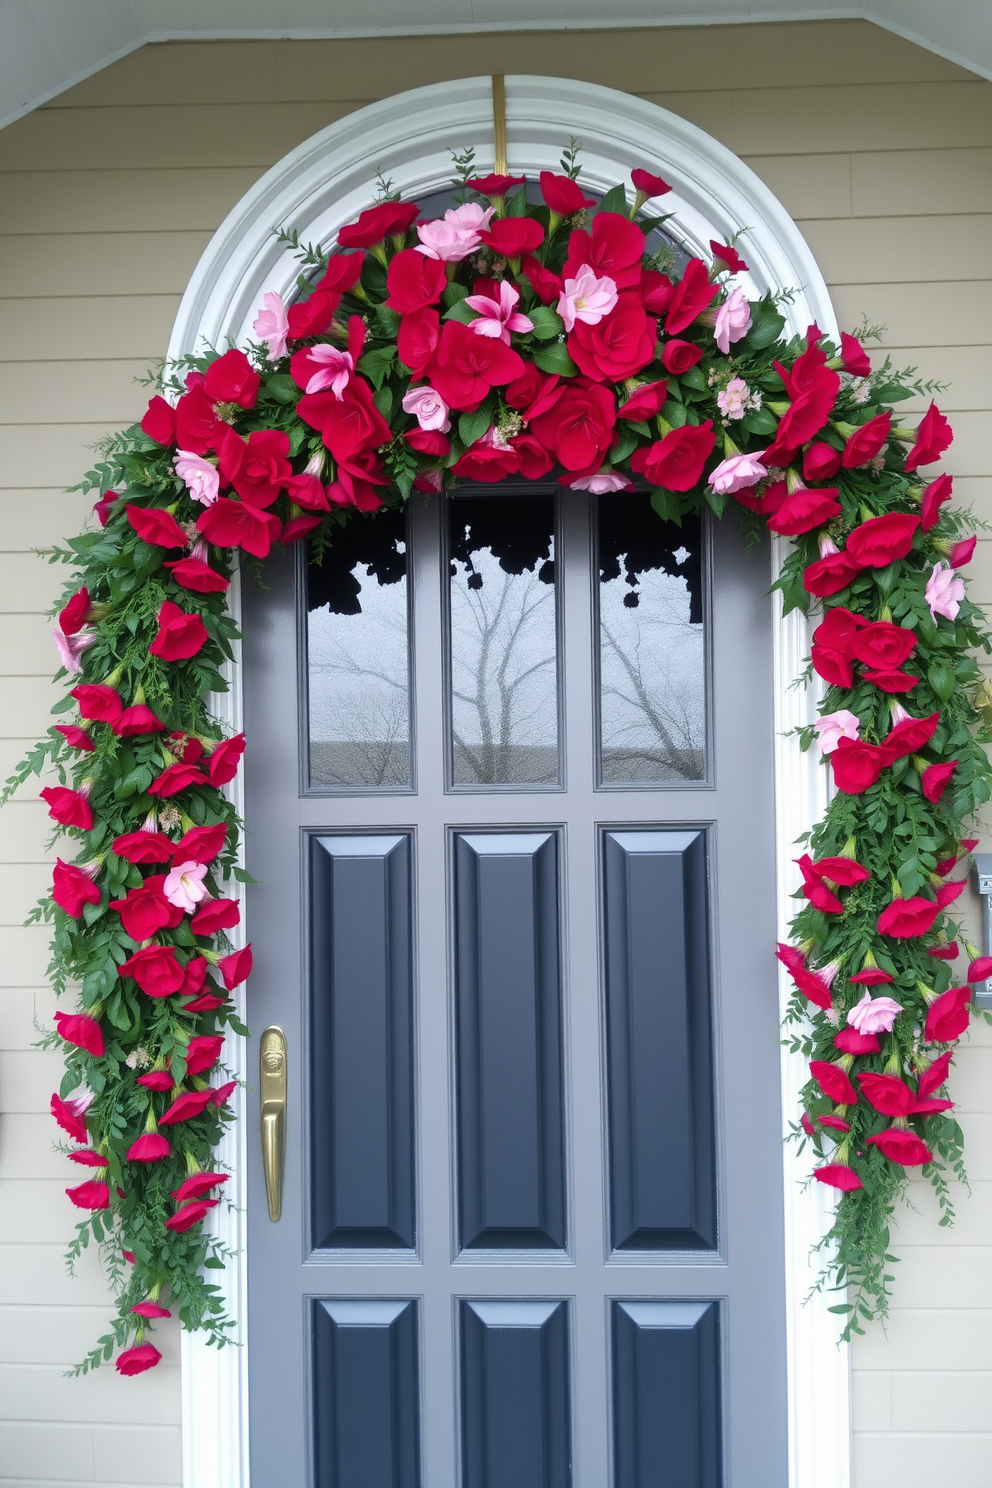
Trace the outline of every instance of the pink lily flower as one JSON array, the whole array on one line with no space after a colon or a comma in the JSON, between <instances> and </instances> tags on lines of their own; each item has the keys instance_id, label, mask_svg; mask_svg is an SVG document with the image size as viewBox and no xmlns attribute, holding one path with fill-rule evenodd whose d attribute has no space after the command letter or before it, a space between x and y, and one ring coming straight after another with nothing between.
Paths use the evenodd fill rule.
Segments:
<instances>
[{"instance_id":1,"label":"pink lily flower","mask_svg":"<svg viewBox=\"0 0 992 1488\"><path fill-rule=\"evenodd\" d=\"M269 360L273 362L287 355L288 315L286 306L280 296L272 291L263 295L263 309L259 311L252 328L258 337L268 343L269 351Z\"/></svg>"},{"instance_id":2,"label":"pink lily flower","mask_svg":"<svg viewBox=\"0 0 992 1488\"><path fill-rule=\"evenodd\" d=\"M818 741L821 754L825 755L833 752L842 738L857 740L859 735L860 718L847 709L842 709L832 713L823 715L814 722L814 728L818 736Z\"/></svg>"},{"instance_id":3,"label":"pink lily flower","mask_svg":"<svg viewBox=\"0 0 992 1488\"><path fill-rule=\"evenodd\" d=\"M446 211L443 218L416 225L420 241L415 250L427 257L446 262L459 262L469 256L480 244L480 232L487 228L495 208L482 208L478 203L467 203L460 207Z\"/></svg>"},{"instance_id":4,"label":"pink lily flower","mask_svg":"<svg viewBox=\"0 0 992 1488\"><path fill-rule=\"evenodd\" d=\"M607 276L598 277L588 264L583 264L574 279L566 279L557 306L557 311L564 323L566 330L570 332L577 320L590 325L597 324L616 307L618 296L615 280Z\"/></svg>"},{"instance_id":5,"label":"pink lily flower","mask_svg":"<svg viewBox=\"0 0 992 1488\"><path fill-rule=\"evenodd\" d=\"M321 343L308 348L308 356L311 362L320 364L320 369L309 379L305 390L307 394L312 394L329 387L337 400L342 401L344 391L355 369L355 363L351 352L344 352L332 346Z\"/></svg>"},{"instance_id":6,"label":"pink lily flower","mask_svg":"<svg viewBox=\"0 0 992 1488\"><path fill-rule=\"evenodd\" d=\"M173 867L166 877L163 887L163 892L167 900L176 907L190 914L207 896L207 889L203 882L207 869L207 864L192 861L187 861Z\"/></svg>"},{"instance_id":7,"label":"pink lily flower","mask_svg":"<svg viewBox=\"0 0 992 1488\"><path fill-rule=\"evenodd\" d=\"M177 451L174 464L176 472L186 485L192 499L208 507L218 499L220 479L217 467L210 461L197 454L181 449Z\"/></svg>"},{"instance_id":8,"label":"pink lily flower","mask_svg":"<svg viewBox=\"0 0 992 1488\"><path fill-rule=\"evenodd\" d=\"M525 332L533 330L533 322L529 317L514 310L520 298L519 291L505 280L499 282L499 301L484 295L469 295L464 302L479 313L479 318L471 323L471 329L478 334L491 338L498 338L510 345L510 331Z\"/></svg>"},{"instance_id":9,"label":"pink lily flower","mask_svg":"<svg viewBox=\"0 0 992 1488\"><path fill-rule=\"evenodd\" d=\"M956 620L960 607L960 602L965 598L965 587L963 579L952 568L945 568L942 563L935 563L926 587L925 597L934 619L939 614L952 621Z\"/></svg>"},{"instance_id":10,"label":"pink lily flower","mask_svg":"<svg viewBox=\"0 0 992 1488\"><path fill-rule=\"evenodd\" d=\"M55 626L51 633L62 665L70 676L81 674L82 668L79 658L82 652L95 643L97 638L95 632L82 630L70 636L65 635L60 626Z\"/></svg>"}]
</instances>

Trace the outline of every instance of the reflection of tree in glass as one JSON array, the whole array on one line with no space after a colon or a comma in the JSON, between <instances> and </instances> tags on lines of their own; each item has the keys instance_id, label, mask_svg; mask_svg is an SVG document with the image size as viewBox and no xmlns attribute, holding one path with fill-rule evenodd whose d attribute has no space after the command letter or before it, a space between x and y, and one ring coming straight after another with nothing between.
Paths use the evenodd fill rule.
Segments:
<instances>
[{"instance_id":1,"label":"reflection of tree in glass","mask_svg":"<svg viewBox=\"0 0 992 1488\"><path fill-rule=\"evenodd\" d=\"M520 782L541 783L557 778L557 713L555 677L555 590L537 568L508 573L488 548L472 548L471 563L452 561L451 608L453 694L452 719L456 781L498 783Z\"/></svg>"}]
</instances>

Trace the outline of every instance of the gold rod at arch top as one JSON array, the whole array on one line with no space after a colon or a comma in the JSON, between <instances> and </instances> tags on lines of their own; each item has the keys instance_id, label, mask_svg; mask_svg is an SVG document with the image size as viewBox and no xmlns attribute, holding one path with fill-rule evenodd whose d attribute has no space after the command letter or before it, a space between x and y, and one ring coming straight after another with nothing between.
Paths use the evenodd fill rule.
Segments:
<instances>
[{"instance_id":1,"label":"gold rod at arch top","mask_svg":"<svg viewBox=\"0 0 992 1488\"><path fill-rule=\"evenodd\" d=\"M491 75L494 141L494 173L498 175L507 175L506 110L504 75Z\"/></svg>"}]
</instances>

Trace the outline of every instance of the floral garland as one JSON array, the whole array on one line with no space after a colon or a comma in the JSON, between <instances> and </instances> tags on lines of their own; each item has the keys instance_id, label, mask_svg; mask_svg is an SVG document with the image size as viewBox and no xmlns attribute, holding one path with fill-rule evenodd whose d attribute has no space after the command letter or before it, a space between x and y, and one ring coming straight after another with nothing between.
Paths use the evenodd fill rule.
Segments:
<instances>
[{"instance_id":1,"label":"floral garland","mask_svg":"<svg viewBox=\"0 0 992 1488\"><path fill-rule=\"evenodd\" d=\"M821 716L801 737L829 761L837 793L798 861L804 879L793 945L778 950L796 985L788 1013L794 1047L812 1060L797 1137L815 1149L815 1179L840 1191L823 1283L850 1287L845 1330L886 1308L887 1219L910 1167L922 1166L947 1206L946 1164L960 1170L960 1132L943 1091L955 1043L969 1023L969 986L950 975L959 950L947 912L966 881L949 875L971 846L959 823L990 795L979 671L970 651L990 642L958 572L975 548L948 502L952 477L920 478L951 443L950 429L933 402L916 429L896 426L889 404L931 388L871 363L857 338L843 334L838 352L813 325L803 341L781 341L784 321L772 296L751 303L733 278L748 267L733 246L711 242L712 260L679 261L644 206L670 189L660 177L635 169L633 204L619 185L597 203L579 186L573 149L531 202L522 177L461 178L461 204L431 222L387 192L339 235L334 253L292 244L305 263L295 304L265 294L252 346L190 360L163 382L139 425L109 439L82 489L99 489L98 526L50 555L74 567L54 632L69 690L53 711L68 715L22 763L5 793L52 766L61 782L40 792L68 845L34 918L54 922L53 985L79 987L79 1011L58 1013L45 1043L65 1050L66 1074L51 1110L89 1177L66 1192L83 1217L69 1259L93 1240L101 1246L120 1308L81 1371L114 1354L122 1374L140 1373L161 1358L145 1327L173 1313L223 1343L230 1323L203 1270L224 1266L224 1253L201 1227L228 1177L211 1162L235 1083L220 1074L226 1033L243 1034L230 994L251 972L251 950L230 948L240 905L223 890L235 878L240 824L223 788L237 773L245 737L224 738L207 705L237 632L224 603L236 559L308 537L321 551L345 521L467 479L558 476L566 488L608 493L646 482L659 517L676 521L705 502L720 516L731 497L748 523L796 540L779 581L786 610L824 601L811 664L828 685ZM985 957L971 962L970 982L989 973Z\"/></svg>"}]
</instances>

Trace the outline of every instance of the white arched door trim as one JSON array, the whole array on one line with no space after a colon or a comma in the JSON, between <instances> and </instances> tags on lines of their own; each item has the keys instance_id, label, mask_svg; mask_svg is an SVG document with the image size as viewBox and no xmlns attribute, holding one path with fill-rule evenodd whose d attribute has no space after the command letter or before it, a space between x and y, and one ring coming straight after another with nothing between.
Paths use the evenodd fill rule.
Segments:
<instances>
[{"instance_id":1,"label":"white arched door trim","mask_svg":"<svg viewBox=\"0 0 992 1488\"><path fill-rule=\"evenodd\" d=\"M272 234L277 227L298 230L302 241L327 242L370 201L377 170L407 199L446 186L452 178L451 150L474 146L479 170L491 168L493 130L490 78L478 77L429 85L362 108L304 142L263 176L224 221L205 252L183 298L168 351L173 359L199 348L246 341L263 293L292 294L297 265ZM675 188L665 202L688 246L705 254L709 237L725 239L744 228L750 272L743 281L752 296L780 287L796 291L785 307L790 330L802 332L814 318L827 333L836 332L830 297L811 251L784 208L754 173L720 143L680 117L641 99L612 89L568 79L510 75L506 80L508 157L515 174L555 168L570 134L581 138L583 181L605 190L638 165L660 171ZM836 1342L837 1324L822 1298L803 1305L812 1280L809 1247L823 1232L828 1197L820 1185L803 1185L805 1170L790 1143L783 1148L789 1372L790 1488L850 1488L849 1353ZM231 1209L214 1211L217 1233L237 1254L221 1278L242 1348L208 1349L196 1335L183 1336L184 1488L248 1488L245 1208L245 1122L238 1120L220 1154L232 1168ZM776 788L779 922L782 935L792 912L794 840L823 812L825 772L800 750L791 730L813 716L815 697L791 687L808 651L807 627L796 613L782 620L775 594ZM783 1054L783 1112L787 1122L806 1073L803 1060ZM229 723L239 726L240 684L235 675L231 692L216 703ZM787 547L780 538L772 547L776 572Z\"/></svg>"}]
</instances>

